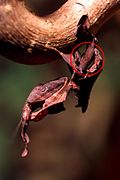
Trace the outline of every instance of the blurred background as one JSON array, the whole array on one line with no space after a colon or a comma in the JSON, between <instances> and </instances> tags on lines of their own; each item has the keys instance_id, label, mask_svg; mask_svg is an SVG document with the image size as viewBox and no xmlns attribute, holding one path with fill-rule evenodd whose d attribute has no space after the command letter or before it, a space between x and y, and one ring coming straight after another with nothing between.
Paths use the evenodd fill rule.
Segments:
<instances>
[{"instance_id":1,"label":"blurred background","mask_svg":"<svg viewBox=\"0 0 120 180\"><path fill-rule=\"evenodd\" d=\"M105 54L105 68L97 80L92 91L87 112L83 115L80 108L75 108L76 102L73 96L69 95L65 104L66 111L55 115L49 115L41 121L37 123L30 123L29 134L31 142L29 146L30 154L25 158L21 158L21 153L24 147L20 137L20 131L16 137L13 136L16 127L20 119L22 107L30 91L39 83L54 79L61 76L69 75L67 68L63 61L53 62L49 64L38 66L31 66L16 64L0 56L0 180L6 180L10 179L15 180L102 180L116 180L120 179L120 78L120 19L120 11L115 16L110 19L102 28L98 34L99 43L103 49ZM54 0L49 1L49 0L40 1L36 0L27 0L26 5L40 15L44 15L51 12L63 4L65 0L61 1L57 4Z\"/></svg>"}]
</instances>

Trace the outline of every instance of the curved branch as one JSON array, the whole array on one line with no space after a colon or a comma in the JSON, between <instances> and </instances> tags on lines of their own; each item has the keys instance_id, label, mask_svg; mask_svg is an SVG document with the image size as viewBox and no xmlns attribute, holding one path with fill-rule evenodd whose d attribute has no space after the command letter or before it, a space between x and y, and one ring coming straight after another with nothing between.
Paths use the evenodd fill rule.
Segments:
<instances>
[{"instance_id":1,"label":"curved branch","mask_svg":"<svg viewBox=\"0 0 120 180\"><path fill-rule=\"evenodd\" d=\"M96 34L100 27L106 20L108 16L108 19L115 10L120 8L120 0L88 0L68 0L63 6L53 13L47 16L41 17L36 16L25 8L24 1L20 0L0 0L0 54L1 54L19 63L30 64L40 64L45 63L53 59L57 59L59 56L56 52L52 53L51 47L66 49L75 43L76 39L75 32L79 21L82 16L87 13L91 23L91 27Z\"/></svg>"}]
</instances>

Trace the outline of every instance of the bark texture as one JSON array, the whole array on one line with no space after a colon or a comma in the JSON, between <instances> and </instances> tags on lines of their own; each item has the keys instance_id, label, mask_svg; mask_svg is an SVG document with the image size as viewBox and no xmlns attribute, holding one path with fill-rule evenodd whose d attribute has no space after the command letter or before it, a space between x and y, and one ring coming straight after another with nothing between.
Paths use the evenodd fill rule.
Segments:
<instances>
[{"instance_id":1,"label":"bark texture","mask_svg":"<svg viewBox=\"0 0 120 180\"><path fill-rule=\"evenodd\" d=\"M52 47L58 48L62 51L67 50L76 43L76 38L75 33L77 26L78 22L83 15L88 14L90 21L91 27L93 32L96 33L107 19L111 17L111 16L116 10L120 8L120 0L77 0L69 0L62 6L58 10L51 14L43 17L37 16L29 11L25 6L24 1L20 0L0 0L0 54L6 57L19 63L30 64L40 64L52 61L60 57L57 52L53 52Z\"/></svg>"}]
</instances>

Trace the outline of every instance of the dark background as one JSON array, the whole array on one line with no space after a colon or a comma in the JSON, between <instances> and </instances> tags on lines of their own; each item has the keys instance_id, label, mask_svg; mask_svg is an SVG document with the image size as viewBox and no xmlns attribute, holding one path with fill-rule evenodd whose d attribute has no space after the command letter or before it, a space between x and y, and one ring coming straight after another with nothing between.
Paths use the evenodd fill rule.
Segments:
<instances>
[{"instance_id":1,"label":"dark background","mask_svg":"<svg viewBox=\"0 0 120 180\"><path fill-rule=\"evenodd\" d=\"M120 21L120 13L118 13L103 26L98 35L99 43L103 49L105 54L105 66L104 70L97 80L92 91L88 109L86 113L82 114L80 109L74 108L76 102L72 96L69 96L66 103L65 102L66 111L56 115L48 115L43 121L36 123L31 123L29 131L31 141L29 146L30 152L29 156L26 158L21 158L20 155L23 149L23 145L20 137L20 133L18 133L17 137L14 137L14 132L20 118L22 107L31 89L36 85L55 78L69 74L66 66L63 61L53 62L49 64L38 66L31 66L16 64L0 56L0 137L0 180L6 180L10 179L17 180L100 180L116 180L120 179L120 99ZM65 1L61 1L57 7L55 1L49 1L39 2L35 0L31 2L27 1L29 8L36 8L38 14L43 15L47 14L47 7L50 14L54 4L54 10L58 8Z\"/></svg>"}]
</instances>

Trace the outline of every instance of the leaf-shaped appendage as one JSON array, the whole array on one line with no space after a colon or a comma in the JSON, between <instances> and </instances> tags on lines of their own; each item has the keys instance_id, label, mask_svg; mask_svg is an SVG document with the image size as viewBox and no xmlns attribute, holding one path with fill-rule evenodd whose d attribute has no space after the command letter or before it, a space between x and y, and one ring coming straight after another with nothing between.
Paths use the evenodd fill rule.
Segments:
<instances>
[{"instance_id":1,"label":"leaf-shaped appendage","mask_svg":"<svg viewBox=\"0 0 120 180\"><path fill-rule=\"evenodd\" d=\"M22 154L22 157L25 157L28 153L28 148L29 138L26 132L27 129L29 124L29 121L39 121L45 117L48 114L58 113L65 110L63 103L66 99L68 93L70 89L76 89L78 88L72 80L70 80L66 77L62 77L62 78L57 79L46 83L41 85L41 84L35 87L32 91L28 97L23 109L21 121L22 125L21 135L22 139L25 144L25 148Z\"/></svg>"}]
</instances>

